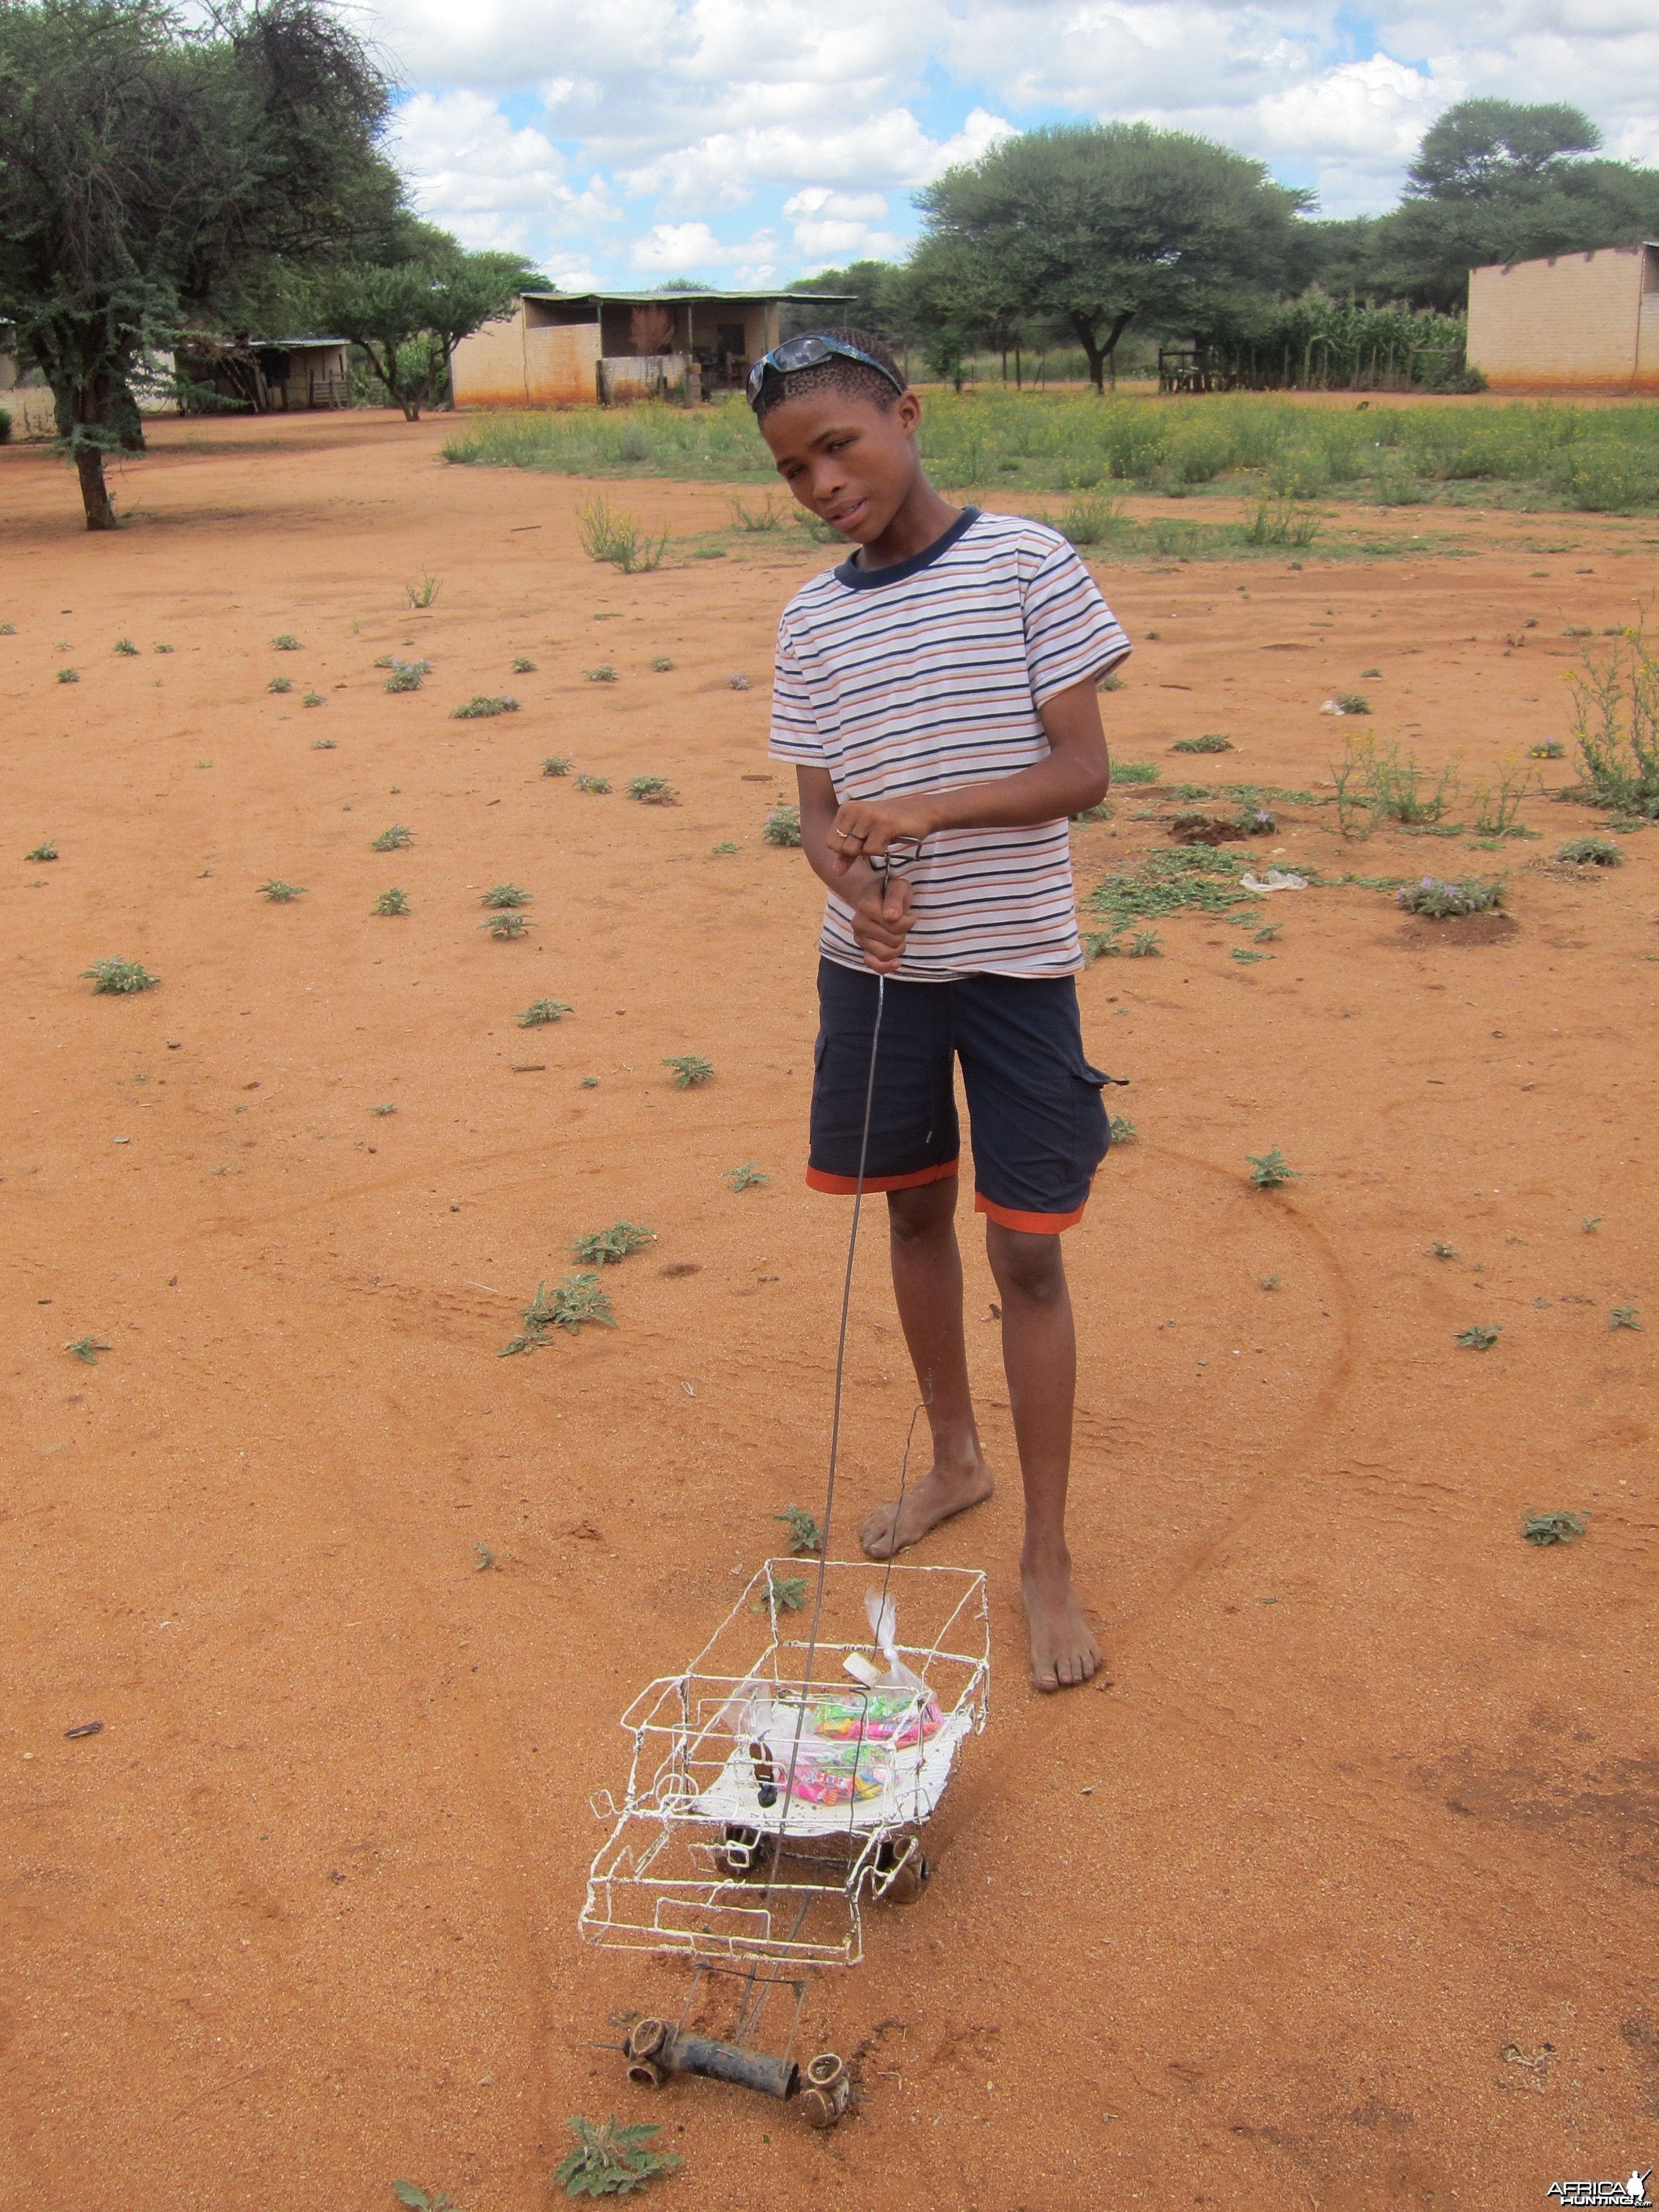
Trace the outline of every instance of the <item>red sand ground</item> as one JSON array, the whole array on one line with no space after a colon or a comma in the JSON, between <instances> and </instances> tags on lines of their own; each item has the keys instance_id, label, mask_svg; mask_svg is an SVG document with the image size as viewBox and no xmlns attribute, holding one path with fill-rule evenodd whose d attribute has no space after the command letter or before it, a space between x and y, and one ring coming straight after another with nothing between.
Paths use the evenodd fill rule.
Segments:
<instances>
[{"instance_id":1,"label":"red sand ground","mask_svg":"<svg viewBox=\"0 0 1659 2212\"><path fill-rule=\"evenodd\" d=\"M1362 2208L1540 2203L1552 2181L1659 2164L1659 1774L1653 1722L1655 854L1581 884L1527 866L1597 818L1538 802L1498 926L1415 923L1358 888L1284 896L1270 962L1235 963L1241 933L1190 916L1164 924L1161 961L1101 961L1081 980L1086 1037L1141 1134L1109 1159L1068 1251L1084 1341L1073 1535L1109 1679L1046 1701L1027 1690L1013 1569L1020 1514L987 1269L969 1237L970 1342L1002 1492L921 1554L991 1571L994 1711L928 1833L938 1872L919 1908L870 1914L864 1966L816 1986L805 2040L858 2052L863 2103L830 2137L744 2093L689 2082L655 2100L623 2081L611 2016L676 2005L678 1973L577 1946L593 1786L621 1778L623 1705L694 1651L775 1538L775 1510L820 1499L846 1206L801 1187L818 893L798 854L763 845L769 650L780 599L828 553L765 539L629 580L580 556L569 481L443 467L441 426L356 416L258 426L163 427L121 487L141 516L113 538L82 532L71 478L38 449L0 453L7 1007L1 1202L9 1311L3 1717L5 2209L388 2207L402 2174L476 2212L544 2208L570 2112L658 2119L685 2163L663 2203L1068 2212L1112 2202ZM1565 624L1625 622L1652 577L1652 525L1496 514L1457 523L1472 557L1101 572L1139 648L1108 716L1115 748L1178 774L1310 784L1345 727L1316 714L1333 688L1368 690L1376 730L1476 769L1566 725ZM876 1217L858 1266L842 1525L890 1487L912 1401ZM646 1220L659 1242L606 1276L620 1327L501 1362L517 1310L584 1230ZM1290 808L1278 857L1370 873L1467 872L1493 857L1390 834L1344 854L1327 811ZM641 483L611 494L679 532L725 522L719 489ZM611 778L665 774L684 803L657 811L539 775L550 751ZM1079 832L1079 882L1162 836L1121 789L1115 823ZM526 940L481 933L478 891L509 878L537 894ZM94 998L80 971L108 955L143 960L159 990ZM1538 1506L1593 1515L1583 1542L1537 1551L1518 1532ZM435 664L422 694L387 697L374 659L416 650ZM1302 1179L1273 1196L1247 1187L1244 1156L1279 1145ZM1224 763L1169 756L1172 738L1218 727L1238 745ZM454 722L453 703L510 686L516 718ZM514 1012L542 994L574 1002L560 1027L520 1031ZM659 1062L691 1050L718 1075L682 1094ZM423 563L444 580L428 613L403 611ZM773 1181L737 1197L721 1171L754 1158ZM1484 1356L1452 1343L1470 1322L1503 1325ZM273 874L308 887L288 907L254 895ZM370 915L393 883L411 915Z\"/></svg>"}]
</instances>

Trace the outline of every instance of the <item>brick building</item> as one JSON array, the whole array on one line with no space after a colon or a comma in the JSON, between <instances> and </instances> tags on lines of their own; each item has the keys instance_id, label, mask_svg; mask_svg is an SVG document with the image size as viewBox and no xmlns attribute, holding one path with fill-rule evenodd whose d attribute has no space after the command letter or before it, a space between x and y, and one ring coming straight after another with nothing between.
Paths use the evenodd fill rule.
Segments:
<instances>
[{"instance_id":1,"label":"brick building","mask_svg":"<svg viewBox=\"0 0 1659 2212\"><path fill-rule=\"evenodd\" d=\"M1494 390L1659 394L1659 241L1475 268L1470 276L1467 359Z\"/></svg>"},{"instance_id":2,"label":"brick building","mask_svg":"<svg viewBox=\"0 0 1659 2212\"><path fill-rule=\"evenodd\" d=\"M742 387L751 362L777 343L785 321L799 327L811 314L846 304L840 295L737 292L649 292L574 295L530 291L520 295L512 316L485 325L457 345L452 358L454 400L459 407L570 406L649 397L692 398Z\"/></svg>"}]
</instances>

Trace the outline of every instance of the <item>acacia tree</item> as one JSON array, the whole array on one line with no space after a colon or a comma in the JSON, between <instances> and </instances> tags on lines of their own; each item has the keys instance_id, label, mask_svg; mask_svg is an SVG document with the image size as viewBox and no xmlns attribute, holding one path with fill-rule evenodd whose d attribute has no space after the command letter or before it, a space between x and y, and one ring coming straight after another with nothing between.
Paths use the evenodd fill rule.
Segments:
<instances>
[{"instance_id":1,"label":"acacia tree","mask_svg":"<svg viewBox=\"0 0 1659 2212\"><path fill-rule=\"evenodd\" d=\"M1098 392L1124 333L1139 320L1163 329L1200 329L1240 318L1277 289L1291 260L1294 221L1310 196L1274 184L1264 166L1202 138L1139 123L1046 127L1001 142L976 162L951 169L916 197L933 240L955 242L975 270L975 290L991 317L1008 324L1025 316L1065 325L1082 344Z\"/></svg>"},{"instance_id":2,"label":"acacia tree","mask_svg":"<svg viewBox=\"0 0 1659 2212\"><path fill-rule=\"evenodd\" d=\"M339 260L302 290L305 316L360 345L392 399L410 422L418 419L422 408L451 398L451 360L457 343L485 324L510 315L520 293L544 283L529 263L502 252L465 252L448 234L402 215L357 258Z\"/></svg>"},{"instance_id":3,"label":"acacia tree","mask_svg":"<svg viewBox=\"0 0 1659 2212\"><path fill-rule=\"evenodd\" d=\"M116 526L103 469L106 453L143 448L133 380L148 356L171 346L188 322L234 322L238 302L278 258L301 262L387 222L401 187L374 146L387 112L386 84L358 40L318 0L216 0L201 23L189 22L165 0L16 0L0 9L0 314L15 321L19 354L40 368L52 389L59 441L77 468L88 529Z\"/></svg>"}]
</instances>

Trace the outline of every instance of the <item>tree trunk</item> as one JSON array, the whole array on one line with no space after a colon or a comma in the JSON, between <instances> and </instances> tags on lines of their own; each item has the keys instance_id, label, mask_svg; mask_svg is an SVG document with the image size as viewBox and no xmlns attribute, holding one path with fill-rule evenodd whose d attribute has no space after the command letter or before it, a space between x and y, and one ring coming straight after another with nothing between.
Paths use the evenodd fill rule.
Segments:
<instances>
[{"instance_id":1,"label":"tree trunk","mask_svg":"<svg viewBox=\"0 0 1659 2212\"><path fill-rule=\"evenodd\" d=\"M1103 393L1104 352L1097 346L1091 324L1079 313L1073 313L1070 319L1073 330L1082 345L1088 361L1091 380L1097 394Z\"/></svg>"},{"instance_id":2,"label":"tree trunk","mask_svg":"<svg viewBox=\"0 0 1659 2212\"><path fill-rule=\"evenodd\" d=\"M114 531L118 526L113 507L105 482L103 451L96 446L82 442L76 444L74 453L88 531Z\"/></svg>"},{"instance_id":3,"label":"tree trunk","mask_svg":"<svg viewBox=\"0 0 1659 2212\"><path fill-rule=\"evenodd\" d=\"M1103 345L1097 344L1092 325L1081 313L1074 313L1069 319L1084 349L1089 362L1091 380L1097 394L1103 396L1105 372L1109 365L1115 380L1115 354L1117 344L1133 318L1133 310L1127 310L1116 315Z\"/></svg>"}]
</instances>

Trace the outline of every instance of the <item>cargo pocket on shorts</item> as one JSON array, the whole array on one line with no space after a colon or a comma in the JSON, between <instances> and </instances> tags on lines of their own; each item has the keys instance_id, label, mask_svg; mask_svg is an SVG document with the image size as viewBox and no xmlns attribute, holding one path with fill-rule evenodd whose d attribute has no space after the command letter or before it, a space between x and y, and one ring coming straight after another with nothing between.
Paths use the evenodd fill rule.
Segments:
<instances>
[{"instance_id":1,"label":"cargo pocket on shorts","mask_svg":"<svg viewBox=\"0 0 1659 2212\"><path fill-rule=\"evenodd\" d=\"M1103 1087L1125 1079L1112 1078L1082 1059L1072 1071L1074 1097L1073 1133L1073 1170L1085 1183L1092 1176L1110 1146L1109 1119L1103 1096Z\"/></svg>"}]
</instances>

